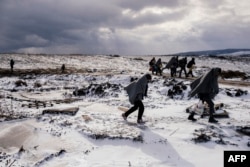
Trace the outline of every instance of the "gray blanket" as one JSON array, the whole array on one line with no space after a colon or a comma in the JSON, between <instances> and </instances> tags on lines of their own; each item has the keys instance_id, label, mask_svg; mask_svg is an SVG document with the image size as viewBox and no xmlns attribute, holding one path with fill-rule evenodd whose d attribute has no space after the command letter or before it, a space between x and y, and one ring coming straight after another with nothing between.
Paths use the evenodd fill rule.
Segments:
<instances>
[{"instance_id":1,"label":"gray blanket","mask_svg":"<svg viewBox=\"0 0 250 167\"><path fill-rule=\"evenodd\" d=\"M148 81L145 74L144 76L143 76L138 80L133 82L123 89L125 89L127 91L129 98L130 103L133 104L138 100L142 100L146 93L148 84Z\"/></svg>"},{"instance_id":2,"label":"gray blanket","mask_svg":"<svg viewBox=\"0 0 250 167\"><path fill-rule=\"evenodd\" d=\"M189 96L192 97L196 95L197 94L210 94L208 95L212 98L214 98L217 93L218 95L219 90L218 81L218 76L221 70L220 68L214 68L212 69L204 75L200 77L194 81L190 84L191 88L191 92Z\"/></svg>"},{"instance_id":3,"label":"gray blanket","mask_svg":"<svg viewBox=\"0 0 250 167\"><path fill-rule=\"evenodd\" d=\"M174 63L178 64L177 63L176 57L172 57L166 65L165 68L170 69L168 68L172 68L171 67Z\"/></svg>"}]
</instances>

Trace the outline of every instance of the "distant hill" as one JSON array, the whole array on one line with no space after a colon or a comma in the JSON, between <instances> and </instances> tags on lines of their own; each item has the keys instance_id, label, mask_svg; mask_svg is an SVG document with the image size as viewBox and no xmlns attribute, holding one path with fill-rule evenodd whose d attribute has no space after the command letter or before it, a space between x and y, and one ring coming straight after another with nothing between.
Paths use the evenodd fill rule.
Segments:
<instances>
[{"instance_id":1,"label":"distant hill","mask_svg":"<svg viewBox=\"0 0 250 167\"><path fill-rule=\"evenodd\" d=\"M183 52L175 54L175 55L190 56L198 56L202 55L207 56L205 55L209 56L226 55L234 55L232 56L238 55L240 56L245 55L249 55L250 57L250 49L224 49L220 50L211 50L201 51L197 51Z\"/></svg>"}]
</instances>

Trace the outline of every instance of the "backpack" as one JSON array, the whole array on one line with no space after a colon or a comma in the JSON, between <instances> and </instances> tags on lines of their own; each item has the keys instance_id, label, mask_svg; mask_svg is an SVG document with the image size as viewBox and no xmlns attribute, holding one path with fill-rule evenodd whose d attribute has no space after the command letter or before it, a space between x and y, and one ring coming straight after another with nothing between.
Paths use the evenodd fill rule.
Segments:
<instances>
[{"instance_id":1,"label":"backpack","mask_svg":"<svg viewBox=\"0 0 250 167\"><path fill-rule=\"evenodd\" d=\"M187 68L191 68L192 64L192 61L189 61L187 65Z\"/></svg>"}]
</instances>

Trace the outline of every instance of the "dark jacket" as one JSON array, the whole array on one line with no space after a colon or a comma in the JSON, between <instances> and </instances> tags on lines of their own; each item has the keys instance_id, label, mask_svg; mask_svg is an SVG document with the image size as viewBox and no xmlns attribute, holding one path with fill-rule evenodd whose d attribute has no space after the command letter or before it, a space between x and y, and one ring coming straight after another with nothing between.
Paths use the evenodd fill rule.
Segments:
<instances>
[{"instance_id":1,"label":"dark jacket","mask_svg":"<svg viewBox=\"0 0 250 167\"><path fill-rule=\"evenodd\" d=\"M176 57L172 57L166 65L165 68L169 69L170 68L177 68L178 66L178 58Z\"/></svg>"},{"instance_id":2,"label":"dark jacket","mask_svg":"<svg viewBox=\"0 0 250 167\"><path fill-rule=\"evenodd\" d=\"M189 61L187 65L187 68L191 68L194 64L195 66L195 59L193 57L192 60Z\"/></svg>"},{"instance_id":3,"label":"dark jacket","mask_svg":"<svg viewBox=\"0 0 250 167\"><path fill-rule=\"evenodd\" d=\"M189 96L192 97L196 95L197 94L208 94L211 99L215 97L216 93L217 95L219 91L218 82L218 75L220 74L221 70L220 68L214 68L212 69L204 75L200 77L194 81L190 84L191 87L191 91Z\"/></svg>"},{"instance_id":4,"label":"dark jacket","mask_svg":"<svg viewBox=\"0 0 250 167\"><path fill-rule=\"evenodd\" d=\"M14 61L12 58L10 61L10 66L13 67L15 62Z\"/></svg>"},{"instance_id":5,"label":"dark jacket","mask_svg":"<svg viewBox=\"0 0 250 167\"><path fill-rule=\"evenodd\" d=\"M154 59L153 57L149 63L150 66L153 66L154 65L156 61L155 58Z\"/></svg>"},{"instance_id":6,"label":"dark jacket","mask_svg":"<svg viewBox=\"0 0 250 167\"><path fill-rule=\"evenodd\" d=\"M143 100L143 97L147 95L148 81L147 77L146 76L147 74L143 76L138 80L131 83L126 87L124 89L127 91L129 98L130 103L133 104L137 101L139 100Z\"/></svg>"},{"instance_id":7,"label":"dark jacket","mask_svg":"<svg viewBox=\"0 0 250 167\"><path fill-rule=\"evenodd\" d=\"M156 63L156 65L158 68L162 68L162 63L160 58L159 58Z\"/></svg>"},{"instance_id":8,"label":"dark jacket","mask_svg":"<svg viewBox=\"0 0 250 167\"><path fill-rule=\"evenodd\" d=\"M185 68L185 67L187 63L187 58L186 57L180 60L179 61L179 65L181 68Z\"/></svg>"}]
</instances>

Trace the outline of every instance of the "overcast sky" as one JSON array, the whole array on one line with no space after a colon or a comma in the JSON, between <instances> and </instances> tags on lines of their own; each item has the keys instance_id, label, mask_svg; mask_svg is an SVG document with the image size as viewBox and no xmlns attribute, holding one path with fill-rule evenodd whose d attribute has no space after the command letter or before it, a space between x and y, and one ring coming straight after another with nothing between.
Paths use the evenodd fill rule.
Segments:
<instances>
[{"instance_id":1,"label":"overcast sky","mask_svg":"<svg viewBox=\"0 0 250 167\"><path fill-rule=\"evenodd\" d=\"M250 0L144 0L37 0L0 0L0 53L7 52L38 53L64 53L101 54L138 55L164 54L179 53L178 52L234 48L250 48Z\"/></svg>"}]
</instances>

